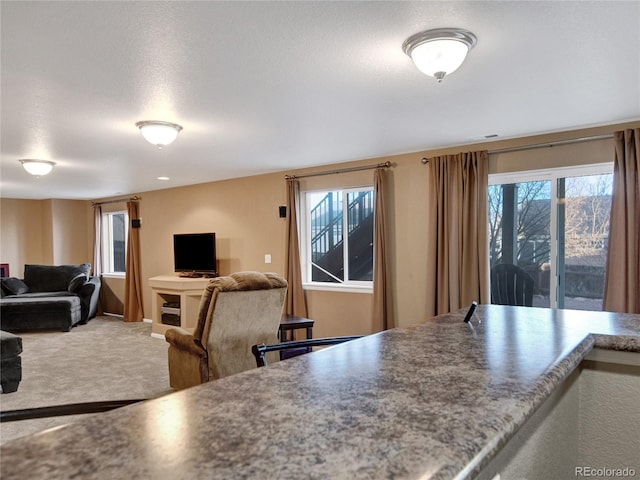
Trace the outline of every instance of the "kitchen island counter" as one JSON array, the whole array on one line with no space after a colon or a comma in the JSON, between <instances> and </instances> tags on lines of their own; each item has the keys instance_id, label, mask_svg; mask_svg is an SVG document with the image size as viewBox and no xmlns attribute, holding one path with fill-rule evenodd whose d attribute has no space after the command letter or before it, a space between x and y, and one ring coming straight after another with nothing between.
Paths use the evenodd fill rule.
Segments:
<instances>
[{"instance_id":1,"label":"kitchen island counter","mask_svg":"<svg viewBox=\"0 0 640 480\"><path fill-rule=\"evenodd\" d=\"M169 479L224 478L439 479L472 478L487 465L550 394L560 385L594 348L640 353L640 315L480 305L469 323L463 323L464 312L442 315L410 327L397 328L138 404L90 417L53 430L7 442L0 447L2 478L87 478Z\"/></svg>"}]
</instances>

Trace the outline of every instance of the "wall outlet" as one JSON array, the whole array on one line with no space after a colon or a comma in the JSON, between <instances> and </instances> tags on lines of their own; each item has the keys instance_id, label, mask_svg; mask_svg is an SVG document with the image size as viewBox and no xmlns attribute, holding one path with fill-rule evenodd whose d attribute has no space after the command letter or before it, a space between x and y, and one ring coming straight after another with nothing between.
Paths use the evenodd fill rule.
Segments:
<instances>
[{"instance_id":1,"label":"wall outlet","mask_svg":"<svg viewBox=\"0 0 640 480\"><path fill-rule=\"evenodd\" d=\"M264 259L266 264L270 264L272 260L271 259L271 254L265 254Z\"/></svg>"}]
</instances>

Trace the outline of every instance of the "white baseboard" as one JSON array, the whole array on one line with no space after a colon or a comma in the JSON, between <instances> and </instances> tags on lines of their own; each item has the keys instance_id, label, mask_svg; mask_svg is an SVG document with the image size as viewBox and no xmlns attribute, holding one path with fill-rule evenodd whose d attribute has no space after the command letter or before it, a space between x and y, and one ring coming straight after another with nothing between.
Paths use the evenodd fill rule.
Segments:
<instances>
[{"instance_id":1,"label":"white baseboard","mask_svg":"<svg viewBox=\"0 0 640 480\"><path fill-rule=\"evenodd\" d=\"M152 337L164 340L165 338L165 336L164 335L152 332L150 335Z\"/></svg>"}]
</instances>

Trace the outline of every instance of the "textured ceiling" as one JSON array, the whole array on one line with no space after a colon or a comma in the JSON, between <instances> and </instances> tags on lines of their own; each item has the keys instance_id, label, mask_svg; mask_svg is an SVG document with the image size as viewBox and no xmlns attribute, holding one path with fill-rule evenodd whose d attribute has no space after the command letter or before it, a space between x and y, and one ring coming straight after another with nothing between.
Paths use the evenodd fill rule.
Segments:
<instances>
[{"instance_id":1,"label":"textured ceiling","mask_svg":"<svg viewBox=\"0 0 640 480\"><path fill-rule=\"evenodd\" d=\"M490 133L506 138L640 119L640 1L629 2L151 2L15 2L1 1L1 196L7 198L53 198L90 199L290 169L477 142ZM404 39L421 30L441 27L461 27L476 33L479 41L459 70L439 84L419 72L401 49ZM185 127L174 144L160 150L145 142L134 125L138 120L169 120ZM27 174L18 163L20 158L43 158L58 163L51 175L37 179Z\"/></svg>"}]
</instances>

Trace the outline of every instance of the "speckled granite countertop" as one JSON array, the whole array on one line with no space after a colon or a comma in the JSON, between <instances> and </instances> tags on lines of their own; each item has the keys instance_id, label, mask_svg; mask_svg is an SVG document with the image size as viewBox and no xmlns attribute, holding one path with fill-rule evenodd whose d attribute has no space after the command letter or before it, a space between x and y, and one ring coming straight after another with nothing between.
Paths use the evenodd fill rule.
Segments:
<instances>
[{"instance_id":1,"label":"speckled granite countertop","mask_svg":"<svg viewBox=\"0 0 640 480\"><path fill-rule=\"evenodd\" d=\"M73 424L9 442L0 447L2 478L163 479L319 478L336 479L438 479L473 478L593 347L640 352L640 315L614 314L515 307L479 306L470 324L462 323L463 313L444 315L415 326L391 330L190 389L140 404L85 418Z\"/></svg>"}]
</instances>

